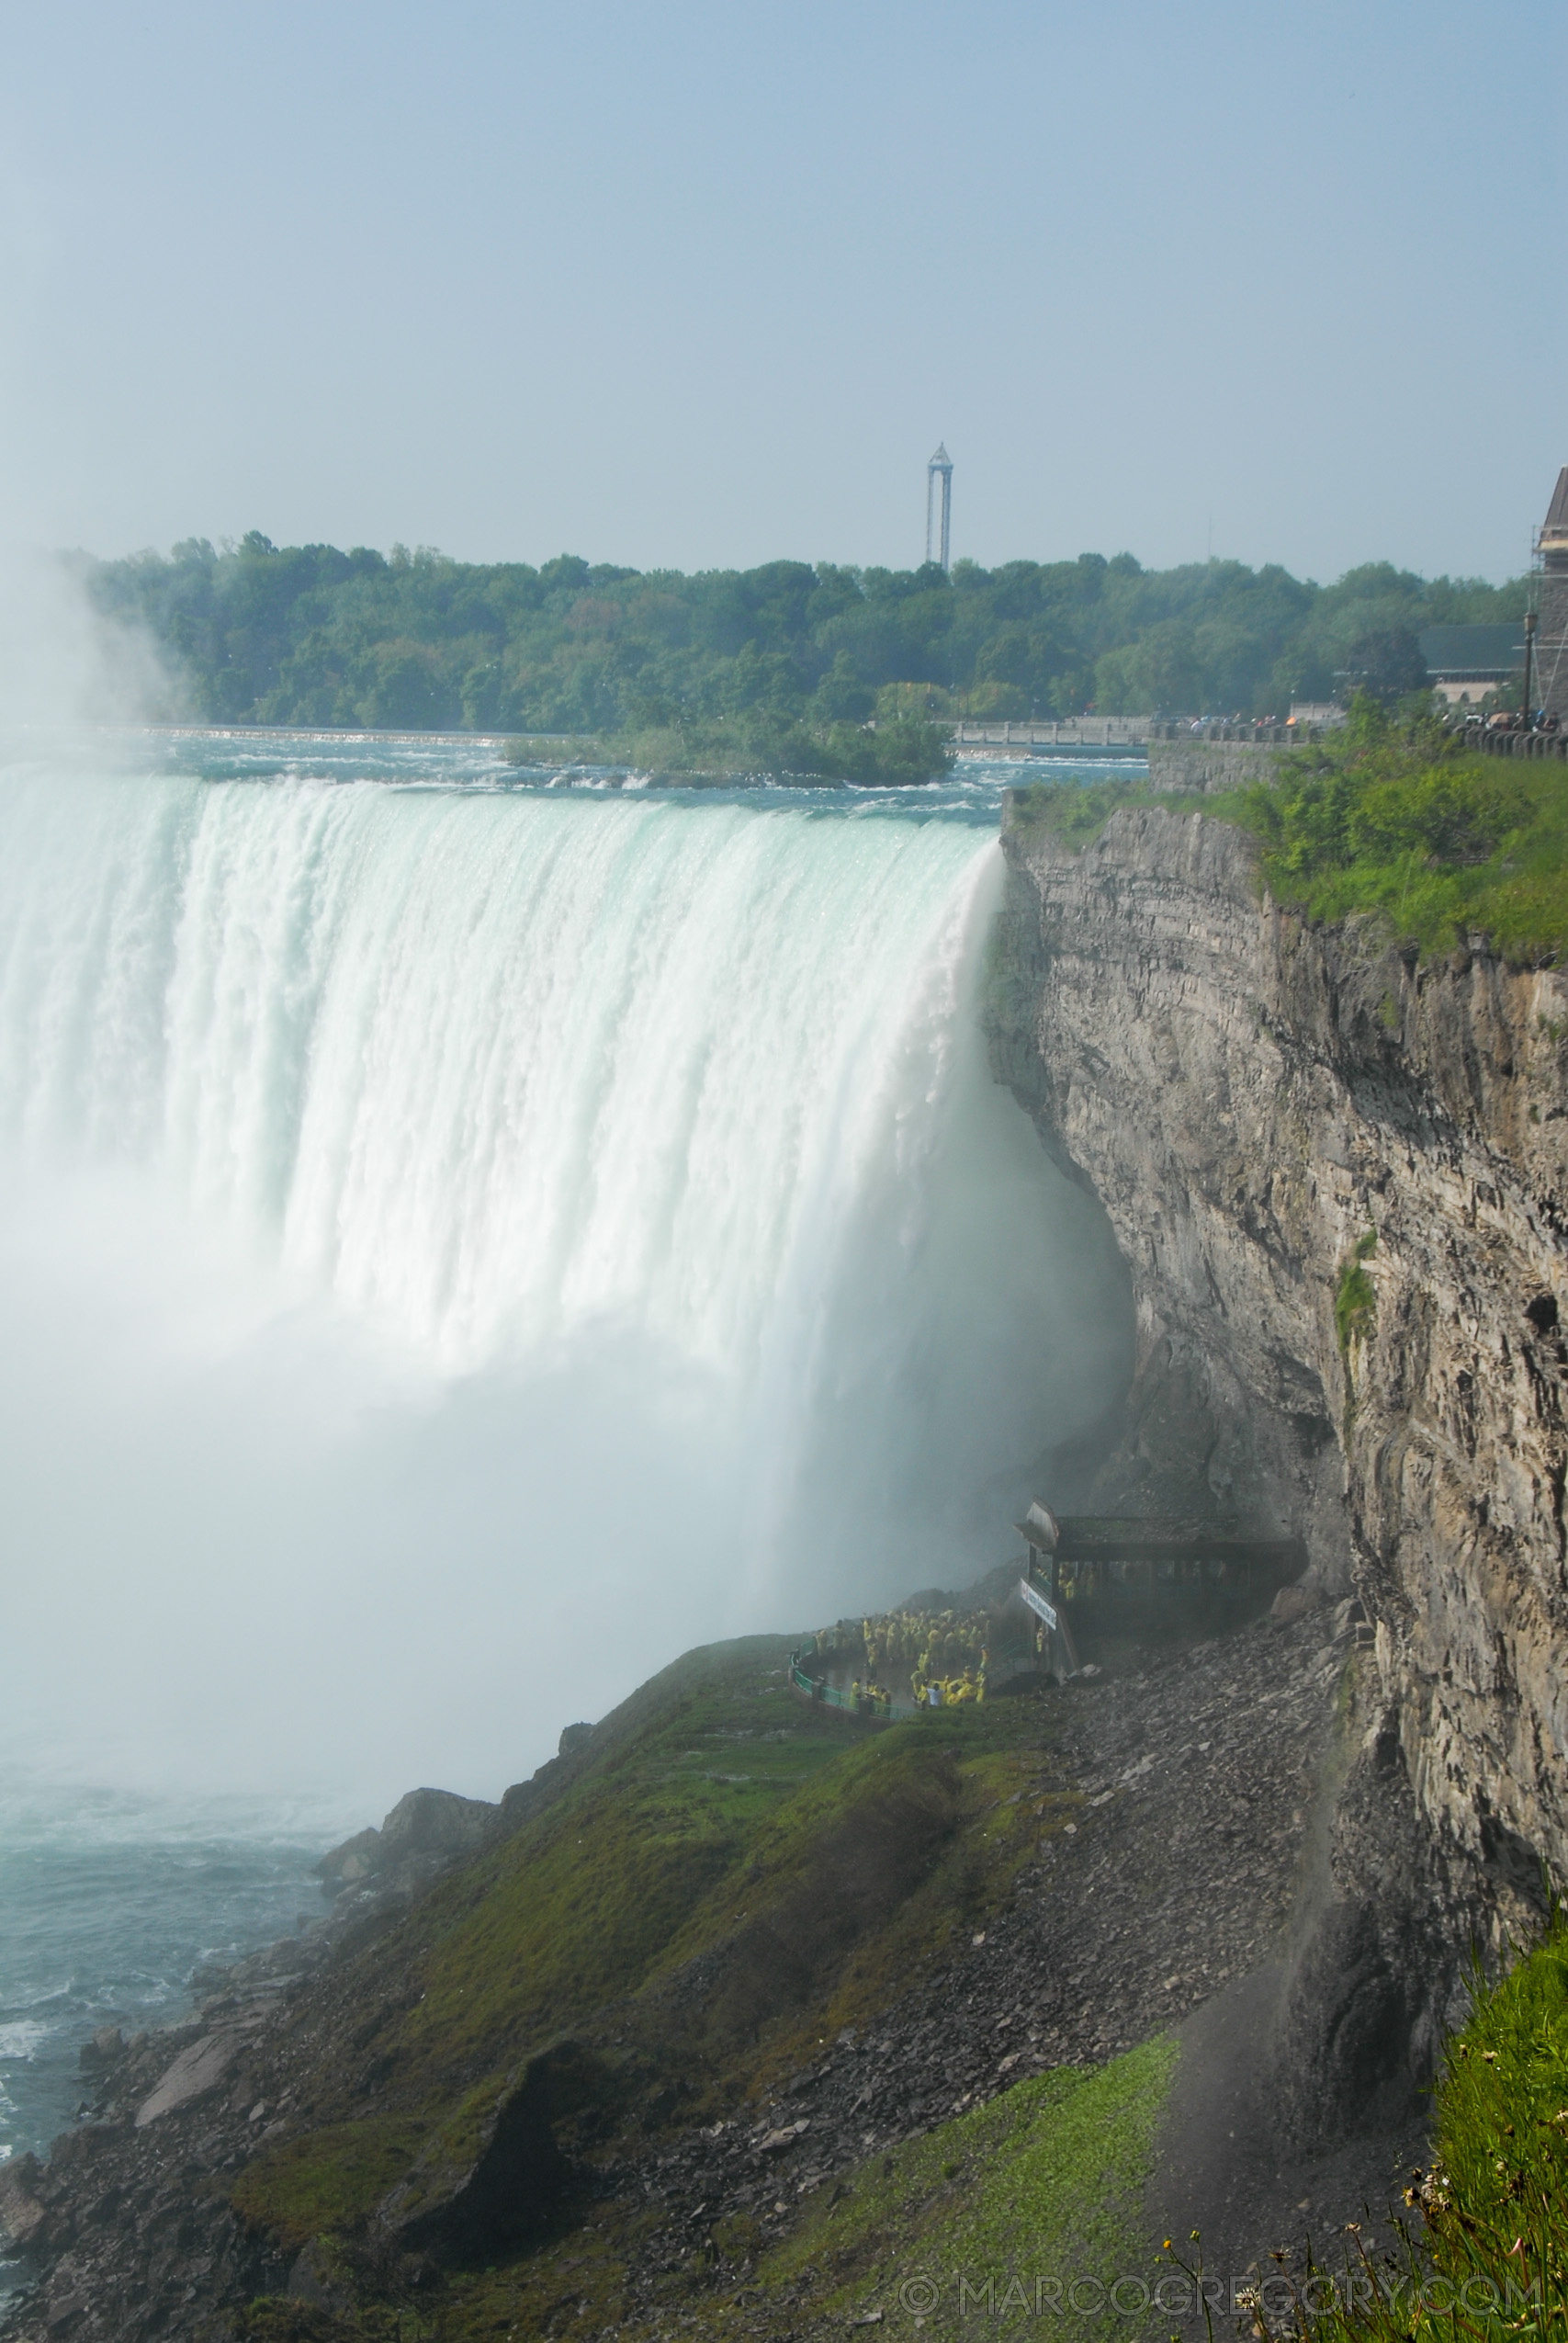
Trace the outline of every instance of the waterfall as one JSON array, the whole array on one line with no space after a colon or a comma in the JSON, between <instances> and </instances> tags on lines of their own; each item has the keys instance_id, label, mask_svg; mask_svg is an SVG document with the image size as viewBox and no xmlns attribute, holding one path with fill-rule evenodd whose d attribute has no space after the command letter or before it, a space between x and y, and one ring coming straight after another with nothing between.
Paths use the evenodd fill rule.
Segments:
<instances>
[{"instance_id":1,"label":"waterfall","mask_svg":"<svg viewBox=\"0 0 1568 2343\"><path fill-rule=\"evenodd\" d=\"M417 1775L491 1793L688 1641L754 1627L790 1629L930 1583L960 1584L1007 1552L1007 1522L1048 1447L1084 1430L1111 1391L1124 1343L1100 1217L1044 1159L1021 1110L988 1077L976 1010L1001 857L971 826L775 805L565 798L467 788L97 773L57 764L0 775L0 1287L10 1329L0 1394L14 1544L13 1691L39 1747L112 1749L117 1763L307 1781L351 1762L393 1794Z\"/></svg>"}]
</instances>

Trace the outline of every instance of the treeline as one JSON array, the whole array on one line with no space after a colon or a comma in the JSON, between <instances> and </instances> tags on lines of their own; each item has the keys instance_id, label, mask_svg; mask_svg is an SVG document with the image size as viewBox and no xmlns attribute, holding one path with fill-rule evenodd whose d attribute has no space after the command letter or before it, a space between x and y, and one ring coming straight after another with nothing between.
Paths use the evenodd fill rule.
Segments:
<instances>
[{"instance_id":1,"label":"treeline","mask_svg":"<svg viewBox=\"0 0 1568 2343\"><path fill-rule=\"evenodd\" d=\"M89 592L104 614L150 628L190 715L215 722L581 733L670 732L749 721L812 730L919 713L1047 719L1083 712L1283 715L1292 698L1327 699L1347 672L1388 698L1423 683L1416 634L1429 623L1507 622L1524 609L1524 585L1418 577L1376 562L1325 586L1225 560L1152 572L1128 553L1056 562L888 571L776 561L748 572L643 572L563 556L542 565L460 563L430 550L279 547L254 532L218 549L203 539L85 568Z\"/></svg>"}]
</instances>

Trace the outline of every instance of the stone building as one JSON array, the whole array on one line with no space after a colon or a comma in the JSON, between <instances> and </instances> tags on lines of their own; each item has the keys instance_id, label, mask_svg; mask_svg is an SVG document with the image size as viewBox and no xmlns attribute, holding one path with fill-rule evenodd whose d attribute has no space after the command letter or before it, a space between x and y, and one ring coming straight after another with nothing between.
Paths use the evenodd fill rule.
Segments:
<instances>
[{"instance_id":1,"label":"stone building","mask_svg":"<svg viewBox=\"0 0 1568 2343\"><path fill-rule=\"evenodd\" d=\"M1536 704L1568 725L1568 468L1562 469L1538 544L1540 567L1540 616L1537 643L1537 683L1531 695Z\"/></svg>"},{"instance_id":2,"label":"stone building","mask_svg":"<svg viewBox=\"0 0 1568 2343\"><path fill-rule=\"evenodd\" d=\"M1524 630L1521 617L1505 625L1442 625L1425 628L1417 639L1432 688L1450 707L1478 706L1489 694L1520 683L1524 660Z\"/></svg>"}]
</instances>

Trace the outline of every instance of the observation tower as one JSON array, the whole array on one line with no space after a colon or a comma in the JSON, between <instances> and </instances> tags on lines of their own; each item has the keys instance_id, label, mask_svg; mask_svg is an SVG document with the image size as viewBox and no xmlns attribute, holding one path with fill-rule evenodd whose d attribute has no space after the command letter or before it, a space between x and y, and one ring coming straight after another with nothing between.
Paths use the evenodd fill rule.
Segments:
<instances>
[{"instance_id":1,"label":"observation tower","mask_svg":"<svg viewBox=\"0 0 1568 2343\"><path fill-rule=\"evenodd\" d=\"M953 466L943 444L940 444L928 464L928 478L925 560L929 563L937 558L944 572L950 569L951 483ZM936 537L936 502L939 477L940 481L940 550L933 552L933 540Z\"/></svg>"}]
</instances>

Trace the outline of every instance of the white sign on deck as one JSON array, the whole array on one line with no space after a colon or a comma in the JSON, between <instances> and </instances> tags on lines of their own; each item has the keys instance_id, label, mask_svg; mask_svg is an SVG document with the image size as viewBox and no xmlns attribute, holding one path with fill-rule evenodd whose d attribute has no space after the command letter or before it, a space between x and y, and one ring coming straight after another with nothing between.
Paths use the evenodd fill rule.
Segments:
<instances>
[{"instance_id":1,"label":"white sign on deck","mask_svg":"<svg viewBox=\"0 0 1568 2343\"><path fill-rule=\"evenodd\" d=\"M1058 1628L1059 1621L1056 1610L1026 1578L1020 1580L1020 1591L1027 1605L1040 1616L1049 1629L1054 1631Z\"/></svg>"}]
</instances>

